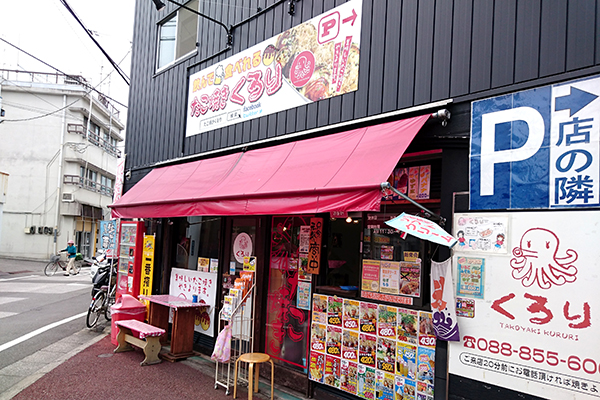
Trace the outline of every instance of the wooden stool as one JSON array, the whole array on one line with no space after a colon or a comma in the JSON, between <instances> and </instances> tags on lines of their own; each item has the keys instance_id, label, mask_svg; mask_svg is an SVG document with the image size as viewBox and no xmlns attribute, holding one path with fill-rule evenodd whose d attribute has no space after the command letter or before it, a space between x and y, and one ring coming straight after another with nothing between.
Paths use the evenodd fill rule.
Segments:
<instances>
[{"instance_id":1,"label":"wooden stool","mask_svg":"<svg viewBox=\"0 0 600 400\"><path fill-rule=\"evenodd\" d=\"M249 384L248 393L248 399L251 400L253 397L253 391L258 393L258 383L260 363L267 362L267 361L271 363L271 400L273 400L274 392L273 383L274 385L274 365L269 355L262 353L244 353L236 361L235 366L233 399L237 398L236 397L237 388L238 364L240 361L249 363L249 367L248 380ZM254 373L254 379L252 378L253 374L254 364L256 364L256 370Z\"/></svg>"}]
</instances>

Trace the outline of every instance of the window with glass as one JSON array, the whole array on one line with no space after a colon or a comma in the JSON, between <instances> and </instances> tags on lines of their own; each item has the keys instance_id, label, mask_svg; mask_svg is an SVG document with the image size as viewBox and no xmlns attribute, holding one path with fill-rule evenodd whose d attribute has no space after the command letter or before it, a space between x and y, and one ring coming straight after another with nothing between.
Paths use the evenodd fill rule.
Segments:
<instances>
[{"instance_id":1,"label":"window with glass","mask_svg":"<svg viewBox=\"0 0 600 400\"><path fill-rule=\"evenodd\" d=\"M198 38L198 15L184 8L180 8L175 15L159 25L159 34L158 47L157 68L160 69L167 66L186 55L196 50ZM194 0L184 4L188 8L198 10L198 0Z\"/></svg>"}]
</instances>

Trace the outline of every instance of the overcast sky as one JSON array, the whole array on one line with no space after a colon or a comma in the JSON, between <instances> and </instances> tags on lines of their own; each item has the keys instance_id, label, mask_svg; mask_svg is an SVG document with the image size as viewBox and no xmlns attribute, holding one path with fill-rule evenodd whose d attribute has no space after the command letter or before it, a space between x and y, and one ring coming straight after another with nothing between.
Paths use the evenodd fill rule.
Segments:
<instances>
[{"instance_id":1,"label":"overcast sky","mask_svg":"<svg viewBox=\"0 0 600 400\"><path fill-rule=\"evenodd\" d=\"M113 73L98 89L122 103L127 105L128 95L128 87L94 43L59 0L0 0L0 37L51 65L68 74L81 75L96 87L109 73ZM131 44L133 28L134 0L66 0L87 28L96 34L95 38L116 63L120 63L121 68L130 78ZM25 54L0 41L0 68L45 72L56 72ZM127 112L117 105L125 113Z\"/></svg>"}]
</instances>

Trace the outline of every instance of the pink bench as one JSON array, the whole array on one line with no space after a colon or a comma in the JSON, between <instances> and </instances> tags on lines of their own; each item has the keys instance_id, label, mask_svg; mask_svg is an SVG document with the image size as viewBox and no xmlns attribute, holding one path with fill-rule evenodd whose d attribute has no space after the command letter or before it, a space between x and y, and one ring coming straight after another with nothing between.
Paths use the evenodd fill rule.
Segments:
<instances>
[{"instance_id":1,"label":"pink bench","mask_svg":"<svg viewBox=\"0 0 600 400\"><path fill-rule=\"evenodd\" d=\"M145 323L137 320L124 320L122 321L116 321L115 325L119 328L119 332L117 336L118 345L114 352L116 353L130 351L134 349L131 345L141 348L144 352L145 358L140 364L141 366L159 363L162 361L158 356L160 352L161 348L159 337L165 333L165 330ZM135 332L139 335L139 339L132 334Z\"/></svg>"}]
</instances>

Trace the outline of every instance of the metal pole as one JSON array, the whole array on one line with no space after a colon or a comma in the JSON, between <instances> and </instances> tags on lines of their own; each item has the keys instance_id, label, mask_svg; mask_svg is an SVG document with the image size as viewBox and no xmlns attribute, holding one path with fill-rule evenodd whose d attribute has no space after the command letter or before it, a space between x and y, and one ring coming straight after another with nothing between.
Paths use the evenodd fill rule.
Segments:
<instances>
[{"instance_id":1,"label":"metal pole","mask_svg":"<svg viewBox=\"0 0 600 400\"><path fill-rule=\"evenodd\" d=\"M390 190L417 207L427 214L425 215L429 217L433 217L438 218L442 227L445 225L446 218L434 213L430 210L415 201L399 191L395 188L391 186L389 182L382 182L381 185L382 190Z\"/></svg>"}]
</instances>

